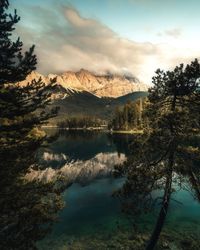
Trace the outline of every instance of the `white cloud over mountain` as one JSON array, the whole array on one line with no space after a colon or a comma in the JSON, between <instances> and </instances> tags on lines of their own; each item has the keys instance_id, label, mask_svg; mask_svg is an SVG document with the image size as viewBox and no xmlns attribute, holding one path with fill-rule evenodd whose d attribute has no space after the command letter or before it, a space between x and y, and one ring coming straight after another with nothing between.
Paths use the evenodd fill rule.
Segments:
<instances>
[{"instance_id":1,"label":"white cloud over mountain","mask_svg":"<svg viewBox=\"0 0 200 250\"><path fill-rule=\"evenodd\" d=\"M85 68L91 71L102 73L109 70L110 71L119 73L126 72L131 72L142 81L149 84L155 70L159 67L164 68L168 68L182 62L190 60L195 53L187 52L181 48L174 48L165 44L153 44L149 42L141 43L122 38L108 27L99 21L82 17L78 11L71 7L63 6L53 10L40 7L33 7L32 13L37 13L37 15L32 14L30 18L30 23L21 23L17 30L22 39L25 44L29 45L33 43L36 44L36 52L38 56L38 70L42 73L46 74L51 73L59 73L68 70L78 70L81 68ZM179 30L175 30L168 31L168 35L175 36Z\"/></svg>"}]
</instances>

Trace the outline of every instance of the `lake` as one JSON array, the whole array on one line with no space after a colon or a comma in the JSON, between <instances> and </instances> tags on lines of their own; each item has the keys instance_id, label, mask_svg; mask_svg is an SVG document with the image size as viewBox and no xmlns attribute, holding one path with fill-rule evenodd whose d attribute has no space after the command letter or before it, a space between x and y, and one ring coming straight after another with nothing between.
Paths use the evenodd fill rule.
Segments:
<instances>
[{"instance_id":1,"label":"lake","mask_svg":"<svg viewBox=\"0 0 200 250\"><path fill-rule=\"evenodd\" d=\"M150 233L156 220L159 207L159 203L155 206L154 210L148 213L142 213L139 218L134 218L134 224L131 217L122 211L122 203L119 198L113 196L114 192L120 189L126 180L125 177L113 177L114 166L118 164L122 164L130 154L129 146L134 139L134 135L122 134L108 134L103 132L75 131L62 131L57 139L46 148L41 149L38 154L39 162L46 166L46 168L36 173L31 173L34 178L36 177L45 182L51 181L56 179L58 175L62 175L62 182L64 192L62 196L65 202L65 206L58 215L58 220L53 224L51 232L41 241L37 245L39 249L103 249L141 249L141 241L147 241ZM198 200L194 198L194 192L191 188L187 177L183 177L181 189L174 181L174 189L166 223L161 236L162 241L158 249L199 249L199 243L195 243L200 235L200 205ZM158 196L161 191L156 191Z\"/></svg>"}]
</instances>

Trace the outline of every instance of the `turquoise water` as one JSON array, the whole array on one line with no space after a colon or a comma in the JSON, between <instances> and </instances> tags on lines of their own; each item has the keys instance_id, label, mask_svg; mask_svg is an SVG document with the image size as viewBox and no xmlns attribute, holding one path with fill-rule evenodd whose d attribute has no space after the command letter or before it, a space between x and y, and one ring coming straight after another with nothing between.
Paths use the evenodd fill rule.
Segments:
<instances>
[{"instance_id":1,"label":"turquoise water","mask_svg":"<svg viewBox=\"0 0 200 250\"><path fill-rule=\"evenodd\" d=\"M43 160L56 171L59 169L68 169L68 164L73 169L73 177L70 177L74 183L63 192L63 198L65 202L65 206L58 216L58 221L54 223L52 231L45 239L38 243L39 249L94 249L95 246L98 249L141 249L138 247L132 248L129 246L126 247L123 242L119 242L119 238L124 240L131 244L130 237L134 234L133 225L130 220L121 210L121 203L119 199L112 196L113 192L119 189L124 184L125 178L113 178L112 173L114 165L123 162L129 153L129 142L135 138L131 135L108 135L104 133L90 134L83 132L65 132L48 148L48 154L52 156ZM182 188L178 192L178 186L173 186L177 191L173 193L167 218L163 231L167 240L169 249L197 249L192 243L185 248L180 244L185 244L184 241L188 236L190 241L199 239L200 235L200 205L198 200L194 199L193 193L187 185L187 179L185 179L184 184L187 190ZM137 223L139 223L140 233L147 235L152 230L157 217L159 203L152 212L137 218ZM82 171L75 172L76 168ZM70 176L70 170L66 173ZM113 242L114 246L109 243Z\"/></svg>"},{"instance_id":2,"label":"turquoise water","mask_svg":"<svg viewBox=\"0 0 200 250\"><path fill-rule=\"evenodd\" d=\"M200 238L200 204L198 200L194 198L192 193L188 191L184 190L180 190L180 191L175 192L172 197L171 204L169 210L169 212L166 223L166 227L170 227L177 232L180 231L184 230L189 233L194 233L192 232L198 233Z\"/></svg>"},{"instance_id":3,"label":"turquoise water","mask_svg":"<svg viewBox=\"0 0 200 250\"><path fill-rule=\"evenodd\" d=\"M101 230L108 230L106 231L112 230L112 225L114 219L117 227L117 218L121 215L120 210L120 205L118 200L111 197L113 191L121 187L123 180L121 179L116 180L111 178L105 178L103 179L95 180L92 184L82 187L78 184L73 184L64 194L64 198L66 202L66 209L63 210L60 215L60 220L63 222L56 225L55 224L54 231L57 236L63 233L63 232L69 235L76 235L80 236L83 234L93 233L92 234L98 233Z\"/></svg>"}]
</instances>

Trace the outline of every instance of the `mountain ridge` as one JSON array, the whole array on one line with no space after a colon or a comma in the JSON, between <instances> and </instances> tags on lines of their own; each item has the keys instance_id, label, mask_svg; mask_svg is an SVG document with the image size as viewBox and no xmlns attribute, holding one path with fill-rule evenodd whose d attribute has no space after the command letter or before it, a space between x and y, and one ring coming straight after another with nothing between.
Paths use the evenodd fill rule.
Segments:
<instances>
[{"instance_id":1,"label":"mountain ridge","mask_svg":"<svg viewBox=\"0 0 200 250\"><path fill-rule=\"evenodd\" d=\"M59 107L58 115L52 119L49 120L49 124L57 124L65 119L72 116L78 117L83 116L88 116L97 117L105 121L109 121L118 106L123 106L128 101L135 101L140 98L145 98L147 95L147 86L143 84L136 78L130 75L120 75L108 73L103 75L99 75L83 69L82 69L77 72L67 71L59 75L55 74L50 74L45 76L35 71L28 75L25 81L18 83L22 86L26 85L34 79L37 80L41 78L45 85L48 85L52 79L56 78L55 87L51 93L51 102L49 107Z\"/></svg>"},{"instance_id":2,"label":"mountain ridge","mask_svg":"<svg viewBox=\"0 0 200 250\"><path fill-rule=\"evenodd\" d=\"M84 69L80 69L79 71L75 72L71 71L67 71L59 75L55 74L50 74L45 76L35 71L28 75L25 81L20 82L20 85L25 85L29 82L34 79L38 79L41 77L44 83L47 84L52 80L50 79L56 78L56 84L62 86L65 90L71 89L75 91L86 91L90 93L99 97L108 97L117 98L124 95L135 92L142 91L147 91L148 88L146 84L140 82L136 77L130 75L110 74L112 73L100 74L96 74Z\"/></svg>"}]
</instances>

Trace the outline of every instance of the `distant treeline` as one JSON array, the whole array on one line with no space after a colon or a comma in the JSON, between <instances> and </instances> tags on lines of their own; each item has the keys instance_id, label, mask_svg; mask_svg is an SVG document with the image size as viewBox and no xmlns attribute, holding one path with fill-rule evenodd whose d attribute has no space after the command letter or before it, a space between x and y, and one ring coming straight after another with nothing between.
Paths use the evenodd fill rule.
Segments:
<instances>
[{"instance_id":1,"label":"distant treeline","mask_svg":"<svg viewBox=\"0 0 200 250\"><path fill-rule=\"evenodd\" d=\"M99 127L106 124L106 122L96 117L92 116L77 116L75 117L69 117L62 121L57 124L59 128L80 128Z\"/></svg>"},{"instance_id":2,"label":"distant treeline","mask_svg":"<svg viewBox=\"0 0 200 250\"><path fill-rule=\"evenodd\" d=\"M142 124L141 114L142 112L143 103L144 101L139 100L137 101L129 101L122 107L117 107L115 111L113 119L111 121L108 126L109 129L120 130L126 130L137 129L141 128Z\"/></svg>"}]
</instances>

